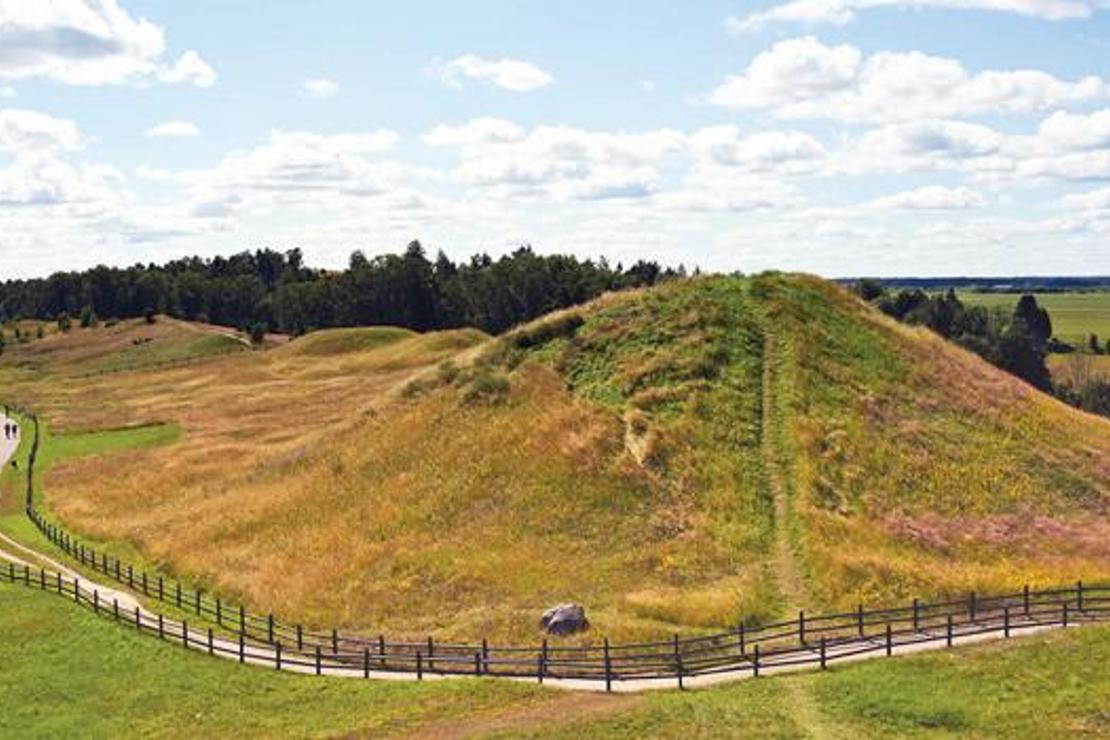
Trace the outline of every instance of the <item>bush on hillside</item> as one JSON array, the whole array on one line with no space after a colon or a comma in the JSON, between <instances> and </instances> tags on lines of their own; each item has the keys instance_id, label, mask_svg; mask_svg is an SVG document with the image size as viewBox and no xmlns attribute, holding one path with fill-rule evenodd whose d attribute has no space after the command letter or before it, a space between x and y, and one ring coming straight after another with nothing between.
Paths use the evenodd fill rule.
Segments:
<instances>
[{"instance_id":1,"label":"bush on hillside","mask_svg":"<svg viewBox=\"0 0 1110 740\"><path fill-rule=\"evenodd\" d=\"M498 401L508 394L510 387L509 379L504 375L483 369L478 372L465 391L463 398L464 402L471 403L482 401Z\"/></svg>"}]
</instances>

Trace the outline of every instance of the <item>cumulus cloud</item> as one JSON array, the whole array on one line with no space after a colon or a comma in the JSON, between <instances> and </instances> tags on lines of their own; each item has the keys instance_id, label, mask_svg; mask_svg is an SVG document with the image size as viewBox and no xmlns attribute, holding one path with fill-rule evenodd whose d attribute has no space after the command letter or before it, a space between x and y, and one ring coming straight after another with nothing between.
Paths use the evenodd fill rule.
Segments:
<instances>
[{"instance_id":1,"label":"cumulus cloud","mask_svg":"<svg viewBox=\"0 0 1110 740\"><path fill-rule=\"evenodd\" d=\"M1089 211L1110 211L1110 186L1082 193L1075 193L1064 196L1059 203L1066 208Z\"/></svg>"},{"instance_id":2,"label":"cumulus cloud","mask_svg":"<svg viewBox=\"0 0 1110 740\"><path fill-rule=\"evenodd\" d=\"M942 186L925 186L918 188L899 192L872 200L866 205L878 209L919 210L963 210L980 207L986 202L980 194L966 187L949 188Z\"/></svg>"},{"instance_id":3,"label":"cumulus cloud","mask_svg":"<svg viewBox=\"0 0 1110 740\"><path fill-rule=\"evenodd\" d=\"M498 59L487 59L474 54L466 54L447 61L436 59L431 63L431 69L441 82L451 87L462 87L465 80L472 80L491 85L512 92L529 92L548 86L555 81L553 76L544 70L526 61L505 57Z\"/></svg>"},{"instance_id":4,"label":"cumulus cloud","mask_svg":"<svg viewBox=\"0 0 1110 740\"><path fill-rule=\"evenodd\" d=\"M305 98L325 99L335 96L339 90L339 85L335 82L329 79L323 78L306 80L302 85L300 95Z\"/></svg>"},{"instance_id":5,"label":"cumulus cloud","mask_svg":"<svg viewBox=\"0 0 1110 740\"><path fill-rule=\"evenodd\" d=\"M716 164L731 167L742 167L751 172L772 172L798 174L813 171L828 154L824 146L811 135L795 131L765 131L743 136L734 124L702 128L690 138L694 150Z\"/></svg>"},{"instance_id":6,"label":"cumulus cloud","mask_svg":"<svg viewBox=\"0 0 1110 740\"><path fill-rule=\"evenodd\" d=\"M158 81L207 87L215 82L215 71L194 51L187 51L171 64L165 61L166 44L163 28L144 18L134 18L114 0L59 0L52 2L28 2L24 0L0 0L0 78L19 79L40 77L71 85L100 85Z\"/></svg>"},{"instance_id":7,"label":"cumulus cloud","mask_svg":"<svg viewBox=\"0 0 1110 740\"><path fill-rule=\"evenodd\" d=\"M879 52L867 57L857 48L848 44L829 46L810 36L780 41L755 57L745 71L729 76L708 95L710 103L734 109L769 109L782 118L823 119L860 123L1004 113L1032 113L1108 99L1110 92L1106 81L1092 75L1075 81L1062 80L1039 70L988 70L971 74L957 59L932 56L919 52Z\"/></svg>"},{"instance_id":8,"label":"cumulus cloud","mask_svg":"<svg viewBox=\"0 0 1110 740\"><path fill-rule=\"evenodd\" d=\"M522 138L524 134L523 129L514 123L503 119L488 117L479 117L460 125L441 124L422 136L422 140L428 145L434 147L467 146L516 141Z\"/></svg>"},{"instance_id":9,"label":"cumulus cloud","mask_svg":"<svg viewBox=\"0 0 1110 740\"><path fill-rule=\"evenodd\" d=\"M725 21L726 30L736 34L762 30L771 25L786 23L825 24L843 26L854 20L859 12L883 8L908 9L918 10L924 9L970 10L1005 12L1052 21L1088 18L1099 9L1109 6L1105 0L792 0L764 11L751 14L742 18L730 17Z\"/></svg>"},{"instance_id":10,"label":"cumulus cloud","mask_svg":"<svg viewBox=\"0 0 1110 740\"><path fill-rule=\"evenodd\" d=\"M55 149L75 150L84 146L85 140L72 120L54 117L34 110L12 109L0 109L0 152L17 153Z\"/></svg>"},{"instance_id":11,"label":"cumulus cloud","mask_svg":"<svg viewBox=\"0 0 1110 740\"><path fill-rule=\"evenodd\" d=\"M177 138L194 137L200 135L200 130L194 123L187 121L168 121L153 126L146 130L145 136L154 138L167 137Z\"/></svg>"}]
</instances>

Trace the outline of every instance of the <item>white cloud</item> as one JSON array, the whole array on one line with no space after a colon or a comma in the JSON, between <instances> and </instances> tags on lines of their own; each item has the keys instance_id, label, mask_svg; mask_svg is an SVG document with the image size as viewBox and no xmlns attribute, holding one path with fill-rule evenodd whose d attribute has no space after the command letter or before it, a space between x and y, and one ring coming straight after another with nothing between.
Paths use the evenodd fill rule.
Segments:
<instances>
[{"instance_id":1,"label":"white cloud","mask_svg":"<svg viewBox=\"0 0 1110 740\"><path fill-rule=\"evenodd\" d=\"M215 84L216 74L213 68L209 65L194 51L190 50L183 53L172 67L160 67L157 73L158 79L166 83L191 84L198 87L207 88Z\"/></svg>"},{"instance_id":2,"label":"white cloud","mask_svg":"<svg viewBox=\"0 0 1110 740\"><path fill-rule=\"evenodd\" d=\"M85 142L76 125L72 120L57 118L37 111L17 109L0 109L0 152L19 153L30 151L59 149L74 150L83 147Z\"/></svg>"},{"instance_id":3,"label":"white cloud","mask_svg":"<svg viewBox=\"0 0 1110 740\"><path fill-rule=\"evenodd\" d=\"M200 129L194 123L187 121L168 121L156 125L146 130L145 136L150 137L170 137L179 138L200 136Z\"/></svg>"},{"instance_id":4,"label":"white cloud","mask_svg":"<svg viewBox=\"0 0 1110 740\"><path fill-rule=\"evenodd\" d=\"M140 83L152 80L208 86L214 83L216 73L193 51L187 51L171 66L163 60L166 48L163 28L144 18L134 18L114 0L66 0L29 2L25 0L0 0L0 78L21 79L40 77L71 85L90 85Z\"/></svg>"},{"instance_id":5,"label":"white cloud","mask_svg":"<svg viewBox=\"0 0 1110 740\"><path fill-rule=\"evenodd\" d=\"M1110 187L1103 188L1081 193L1070 194L1063 197L1060 202L1065 208L1089 211L1110 211Z\"/></svg>"},{"instance_id":6,"label":"white cloud","mask_svg":"<svg viewBox=\"0 0 1110 740\"><path fill-rule=\"evenodd\" d=\"M497 188L528 196L544 194L563 199L594 199L644 197L656 191L661 177L659 166L665 157L682 152L687 146L687 139L678 131L663 129L641 133L597 132L566 126L539 126L525 134L505 122L479 119L454 129L442 129L434 140L452 140L459 147L462 160L452 173L454 178L465 185ZM500 136L489 136L496 130Z\"/></svg>"},{"instance_id":7,"label":"white cloud","mask_svg":"<svg viewBox=\"0 0 1110 740\"><path fill-rule=\"evenodd\" d=\"M554 80L552 75L540 68L526 61L505 57L498 59L488 59L472 54L468 54L446 61L434 59L430 68L444 84L453 87L461 87L465 79L474 80L514 92L530 92L552 84Z\"/></svg>"},{"instance_id":8,"label":"white cloud","mask_svg":"<svg viewBox=\"0 0 1110 740\"><path fill-rule=\"evenodd\" d=\"M771 25L785 23L825 24L843 26L854 20L859 12L882 8L970 10L1005 12L1052 21L1088 18L1099 9L1107 7L1106 0L792 0L762 12L754 13L742 18L729 17L724 24L730 33L742 33L762 30Z\"/></svg>"},{"instance_id":9,"label":"white cloud","mask_svg":"<svg viewBox=\"0 0 1110 740\"><path fill-rule=\"evenodd\" d=\"M657 91L657 83L653 80L648 79L644 79L639 81L639 86L642 91L647 93L651 93Z\"/></svg>"},{"instance_id":10,"label":"white cloud","mask_svg":"<svg viewBox=\"0 0 1110 740\"><path fill-rule=\"evenodd\" d=\"M1038 70L984 71L970 74L957 59L930 56L920 52L878 52L866 58L858 48L848 45L827 46L812 36L781 41L756 56L744 72L728 76L709 96L710 103L734 109L769 109L782 118L825 119L856 123L1003 113L1034 113L1068 105L1094 102L1110 98L1110 89L1103 79L1091 76L1075 81L1065 81Z\"/></svg>"},{"instance_id":11,"label":"white cloud","mask_svg":"<svg viewBox=\"0 0 1110 740\"><path fill-rule=\"evenodd\" d=\"M1062 110L1054 113L1042 122L1037 135L1041 141L1061 150L1084 150L1110 147L1110 109L1104 109L1086 115L1069 113Z\"/></svg>"},{"instance_id":12,"label":"white cloud","mask_svg":"<svg viewBox=\"0 0 1110 740\"><path fill-rule=\"evenodd\" d=\"M329 79L323 78L306 80L302 85L300 95L305 98L325 99L335 96L339 90L339 85L335 82Z\"/></svg>"},{"instance_id":13,"label":"white cloud","mask_svg":"<svg viewBox=\"0 0 1110 740\"><path fill-rule=\"evenodd\" d=\"M8 98L16 96L16 92L14 88L8 86L0 87L0 98Z\"/></svg>"},{"instance_id":14,"label":"white cloud","mask_svg":"<svg viewBox=\"0 0 1110 740\"><path fill-rule=\"evenodd\" d=\"M941 186L925 186L915 189L904 191L881 197L869 202L866 206L878 209L921 210L963 210L980 207L986 203L980 194L965 187L950 188Z\"/></svg>"},{"instance_id":15,"label":"white cloud","mask_svg":"<svg viewBox=\"0 0 1110 740\"><path fill-rule=\"evenodd\" d=\"M691 137L691 144L696 151L716 164L731 167L742 167L751 172L774 172L797 174L812 172L827 155L825 147L809 134L795 131L768 131L742 136L735 125L726 125L702 128Z\"/></svg>"},{"instance_id":16,"label":"white cloud","mask_svg":"<svg viewBox=\"0 0 1110 740\"><path fill-rule=\"evenodd\" d=\"M456 126L442 124L423 135L422 140L428 145L434 147L467 146L516 141L525 136L522 128L507 120L489 117L480 117Z\"/></svg>"}]
</instances>

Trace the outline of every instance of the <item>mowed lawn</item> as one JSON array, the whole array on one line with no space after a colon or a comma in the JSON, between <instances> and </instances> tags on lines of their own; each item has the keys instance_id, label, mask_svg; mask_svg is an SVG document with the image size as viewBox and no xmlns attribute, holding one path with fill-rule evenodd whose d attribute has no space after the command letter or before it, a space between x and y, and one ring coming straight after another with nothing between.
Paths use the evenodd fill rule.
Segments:
<instances>
[{"instance_id":1,"label":"mowed lawn","mask_svg":"<svg viewBox=\"0 0 1110 740\"><path fill-rule=\"evenodd\" d=\"M20 636L0 643L0 736L9 737L286 737L363 736L636 738L647 737L953 737L1105 737L1110 731L1110 670L1110 626L1095 626L948 651L834 667L829 671L743 681L707 690L624 696L570 693L521 683L470 679L416 683L321 679L241 666L178 648L115 626L54 596L0 583L0 634Z\"/></svg>"},{"instance_id":2,"label":"mowed lawn","mask_svg":"<svg viewBox=\"0 0 1110 740\"><path fill-rule=\"evenodd\" d=\"M1080 293L1035 293L1038 303L1049 311L1053 326L1054 336L1064 341L1077 344L1085 344L1089 335L1095 333L1104 345L1110 337L1110 291ZM1020 294L998 293L962 292L957 294L960 300L970 304L991 307L999 306L1012 310L1020 298Z\"/></svg>"}]
</instances>

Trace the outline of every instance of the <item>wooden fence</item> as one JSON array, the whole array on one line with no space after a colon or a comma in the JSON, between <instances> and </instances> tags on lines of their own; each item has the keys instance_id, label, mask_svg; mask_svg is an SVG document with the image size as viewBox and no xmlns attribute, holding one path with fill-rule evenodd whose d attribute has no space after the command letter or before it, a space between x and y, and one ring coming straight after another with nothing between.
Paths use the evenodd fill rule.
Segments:
<instances>
[{"instance_id":1,"label":"wooden fence","mask_svg":"<svg viewBox=\"0 0 1110 740\"><path fill-rule=\"evenodd\" d=\"M259 615L173 581L150 575L86 545L46 518L33 506L33 464L28 466L27 514L44 536L84 566L174 610L178 620L143 608L123 614L117 603L108 604L94 587L46 570L11 564L0 570L0 580L55 593L110 619L131 623L140 632L243 662L271 664L276 669L330 675L369 677L381 673L489 676L602 682L609 691L615 682L639 680L675 680L680 688L688 677L745 672L755 676L781 668L813 665L823 668L836 661L874 653L890 655L897 649L925 643L940 644L993 633L1006 637L1023 630L1110 619L1110 586L1078 583L1066 588L1031 590L985 596L973 593L962 599L926 603L915 600L907 606L815 615L799 612L797 618L756 626L744 626L708 635L612 645L607 638L591 645L569 646L542 642L533 646L495 646L486 642L403 641L308 629L276 619L273 614ZM27 414L36 428L30 459L37 455L38 419ZM187 615L197 617L191 627Z\"/></svg>"}]
</instances>

